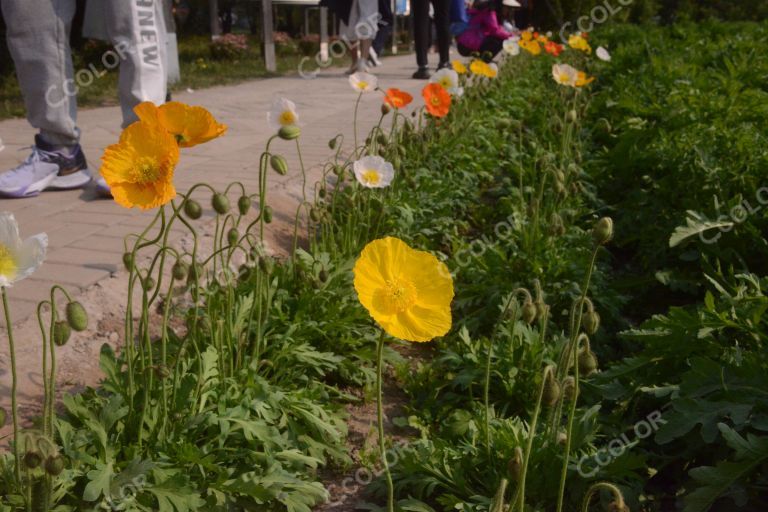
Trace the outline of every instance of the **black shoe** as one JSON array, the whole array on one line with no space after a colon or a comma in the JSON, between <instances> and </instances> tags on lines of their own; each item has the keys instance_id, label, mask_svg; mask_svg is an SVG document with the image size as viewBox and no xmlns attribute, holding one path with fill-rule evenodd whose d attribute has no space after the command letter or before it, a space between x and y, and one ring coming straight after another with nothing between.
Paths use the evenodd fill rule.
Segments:
<instances>
[{"instance_id":1,"label":"black shoe","mask_svg":"<svg viewBox=\"0 0 768 512\"><path fill-rule=\"evenodd\" d=\"M429 79L431 75L427 67L420 67L412 76L413 79L418 79L422 80Z\"/></svg>"},{"instance_id":2,"label":"black shoe","mask_svg":"<svg viewBox=\"0 0 768 512\"><path fill-rule=\"evenodd\" d=\"M451 66L450 62L446 61L447 62L442 62L438 64L437 68L437 72L438 71L445 68L451 68Z\"/></svg>"}]
</instances>

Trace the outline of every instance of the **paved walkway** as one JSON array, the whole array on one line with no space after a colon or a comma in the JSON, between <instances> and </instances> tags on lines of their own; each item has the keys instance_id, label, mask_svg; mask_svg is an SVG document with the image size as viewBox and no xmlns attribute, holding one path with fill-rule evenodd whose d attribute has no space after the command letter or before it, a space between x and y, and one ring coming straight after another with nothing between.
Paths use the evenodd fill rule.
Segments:
<instances>
[{"instance_id":1,"label":"paved walkway","mask_svg":"<svg viewBox=\"0 0 768 512\"><path fill-rule=\"evenodd\" d=\"M208 108L218 119L230 127L225 137L194 148L183 150L176 175L176 187L182 192L197 182L206 182L220 189L233 181L241 180L250 192L256 192L258 158L272 132L266 122L266 113L275 98L283 96L296 102L303 126L302 149L305 165L316 169L333 154L326 144L337 133L344 133L346 142L352 140L353 109L356 96L339 68L326 70L313 80L294 77L275 78L178 94L174 99ZM97 199L91 190L46 192L36 198L16 200L0 198L0 211L12 211L19 222L23 238L43 231L49 235L50 246L46 263L30 278L10 289L14 323L20 322L33 313L37 303L45 298L54 283L59 283L76 293L111 275L121 266L124 236L141 230L150 220L152 213L124 209L110 200ZM103 148L117 141L120 133L120 113L117 107L82 110L79 117L83 145L92 169L97 169ZM283 202L278 211L295 212L300 196L300 174L293 144L278 140L272 144L274 152L284 152L291 169L286 177L270 174L270 203ZM22 119L0 121L0 138L5 146L0 155L0 170L12 168L26 157L35 131ZM397 87L411 93L418 100L423 83L409 79L415 63L412 54L385 59L384 66L375 69L382 87ZM359 132L367 131L378 119L381 94L366 94L361 104ZM203 206L209 207L209 199L201 197Z\"/></svg>"}]
</instances>

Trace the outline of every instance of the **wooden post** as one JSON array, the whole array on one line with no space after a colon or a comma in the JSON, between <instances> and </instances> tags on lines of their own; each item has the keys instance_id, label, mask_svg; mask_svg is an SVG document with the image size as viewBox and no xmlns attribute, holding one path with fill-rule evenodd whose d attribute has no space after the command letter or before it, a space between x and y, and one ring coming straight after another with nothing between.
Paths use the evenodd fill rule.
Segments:
<instances>
[{"instance_id":1,"label":"wooden post","mask_svg":"<svg viewBox=\"0 0 768 512\"><path fill-rule=\"evenodd\" d=\"M276 66L275 47L273 33L273 21L272 0L262 0L263 35L264 39L263 44L263 56L265 63L266 70L270 72L276 72Z\"/></svg>"},{"instance_id":2,"label":"wooden post","mask_svg":"<svg viewBox=\"0 0 768 512\"><path fill-rule=\"evenodd\" d=\"M209 12L211 27L211 31L212 39L215 39L221 36L221 25L219 20L218 9L218 0L209 0Z\"/></svg>"},{"instance_id":3,"label":"wooden post","mask_svg":"<svg viewBox=\"0 0 768 512\"><path fill-rule=\"evenodd\" d=\"M321 60L323 63L327 62L329 58L328 29L328 7L320 7L320 52Z\"/></svg>"}]
</instances>

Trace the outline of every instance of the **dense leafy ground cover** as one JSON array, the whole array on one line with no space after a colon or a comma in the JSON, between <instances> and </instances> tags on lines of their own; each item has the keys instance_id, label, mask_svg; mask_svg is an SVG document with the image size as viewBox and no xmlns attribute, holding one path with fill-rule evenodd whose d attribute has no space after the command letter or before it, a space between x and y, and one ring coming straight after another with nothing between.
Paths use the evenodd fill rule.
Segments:
<instances>
[{"instance_id":1,"label":"dense leafy ground cover","mask_svg":"<svg viewBox=\"0 0 768 512\"><path fill-rule=\"evenodd\" d=\"M570 49L559 58L599 77L588 89L567 88L553 82L551 55L509 57L494 80L476 78L444 119L387 117L366 141L365 151L393 162L397 177L385 190L357 186L350 170L362 147L347 157L340 137L330 143L339 151L299 212L308 218L307 244L282 262L262 253L258 234L271 217L263 190L256 220L249 225L249 202L237 185L212 201L218 215L213 256L178 254L163 242L170 226L182 223L194 237L195 205L189 200L168 205L140 238L131 238L127 264L141 297L139 322L126 322L126 348L118 355L105 348L101 359L106 378L101 388L65 399L66 415L46 414L36 430L25 432L23 475L15 475L12 453L0 465L0 510L21 510L49 495L54 510L307 510L327 498L317 469L348 466L343 404L357 400L350 391L373 387L377 327L357 301L352 269L367 241L393 235L444 260L454 279L453 329L429 348L418 365L402 363L392 342L385 355L409 398L407 417L396 419L418 432L410 443L395 450L391 466L398 508L413 511L448 510L597 510L599 505L649 511L762 510L766 505L768 451L765 340L764 213L760 189L766 162L766 55L758 51L768 36L766 25L712 23L668 28L619 26L594 35L590 41L611 48L611 63ZM737 222L719 219L709 207L713 197L728 208L750 197L755 211ZM259 176L284 168L276 154L294 147L276 138L259 161ZM370 485L369 502L385 503L385 480ZM603 215L615 218L614 240L605 245L606 222ZM228 270L236 253L246 262L237 272ZM18 487L17 478L35 485Z\"/></svg>"}]
</instances>

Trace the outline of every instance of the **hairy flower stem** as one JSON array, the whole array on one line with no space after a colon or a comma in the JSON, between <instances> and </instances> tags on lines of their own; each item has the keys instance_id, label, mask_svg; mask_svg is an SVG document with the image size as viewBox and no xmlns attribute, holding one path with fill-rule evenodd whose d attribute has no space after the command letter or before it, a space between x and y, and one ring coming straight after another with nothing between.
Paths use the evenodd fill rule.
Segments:
<instances>
[{"instance_id":1,"label":"hairy flower stem","mask_svg":"<svg viewBox=\"0 0 768 512\"><path fill-rule=\"evenodd\" d=\"M386 449L385 440L382 386L383 378L383 354L385 337L385 333L382 329L379 339L377 349L377 380L376 384L377 404L377 413L378 435L381 463L386 477L388 494L387 503L387 508L388 512L394 512L394 487L392 478L386 456Z\"/></svg>"},{"instance_id":2,"label":"hairy flower stem","mask_svg":"<svg viewBox=\"0 0 768 512\"><path fill-rule=\"evenodd\" d=\"M17 404L17 392L18 380L15 353L15 345L13 336L13 332L6 287L0 287L2 295L3 306L6 325L9 348L10 363L12 380L11 393L11 408L13 428L13 433L14 455L15 459L14 472L18 488L21 489L22 484L20 470L21 464Z\"/></svg>"},{"instance_id":3,"label":"hairy flower stem","mask_svg":"<svg viewBox=\"0 0 768 512\"><path fill-rule=\"evenodd\" d=\"M559 489L557 507L557 512L562 512L564 501L565 486L567 477L568 463L571 449L573 426L579 394L579 385L578 344L578 337L583 312L583 308L600 246L595 245L583 288L581 296L579 300L579 311L576 317L575 328L571 334L571 346L574 368L574 389L569 411L566 435L567 436L563 459Z\"/></svg>"},{"instance_id":4,"label":"hairy flower stem","mask_svg":"<svg viewBox=\"0 0 768 512\"><path fill-rule=\"evenodd\" d=\"M502 312L501 317L497 323L492 336L489 341L489 345L485 369L485 376L483 392L485 413L484 422L484 435L486 447L486 453L490 461L491 449L492 442L490 430L490 412L489 395L491 368L491 364L493 349L493 342L497 335L501 325L508 312L511 305L515 299L515 293L509 295ZM513 322L513 329L516 319L514 317Z\"/></svg>"},{"instance_id":5,"label":"hairy flower stem","mask_svg":"<svg viewBox=\"0 0 768 512\"><path fill-rule=\"evenodd\" d=\"M354 144L354 149L353 154L357 154L358 148L358 140L357 125L358 111L359 105L363 94L362 90L359 94L355 104L353 120Z\"/></svg>"}]
</instances>

